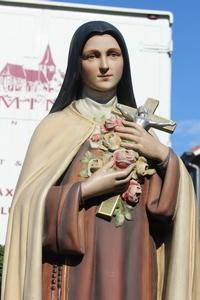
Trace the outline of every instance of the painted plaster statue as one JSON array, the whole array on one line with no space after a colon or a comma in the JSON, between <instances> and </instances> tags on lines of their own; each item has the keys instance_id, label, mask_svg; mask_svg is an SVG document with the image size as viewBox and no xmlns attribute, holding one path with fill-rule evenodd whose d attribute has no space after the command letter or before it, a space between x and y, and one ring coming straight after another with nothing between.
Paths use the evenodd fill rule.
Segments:
<instances>
[{"instance_id":1,"label":"painted plaster statue","mask_svg":"<svg viewBox=\"0 0 200 300\"><path fill-rule=\"evenodd\" d=\"M131 78L128 53L122 34L110 23L99 21L93 21L84 24L78 28L72 39L69 54L67 70L61 89L49 115L43 119L33 134L18 182L11 210L7 234L2 291L2 300L155 300L199 300L198 267L198 237L196 221L195 199L191 179L183 165L174 152L133 120L127 120L117 107L120 103L124 110L136 107ZM110 218L97 213L100 205L111 199L118 199Z\"/></svg>"}]
</instances>

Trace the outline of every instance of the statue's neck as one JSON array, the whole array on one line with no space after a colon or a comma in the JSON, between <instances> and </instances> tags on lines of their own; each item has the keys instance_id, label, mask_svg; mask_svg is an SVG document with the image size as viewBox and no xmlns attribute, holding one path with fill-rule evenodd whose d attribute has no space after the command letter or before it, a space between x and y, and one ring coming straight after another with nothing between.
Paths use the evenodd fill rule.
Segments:
<instances>
[{"instance_id":1,"label":"statue's neck","mask_svg":"<svg viewBox=\"0 0 200 300\"><path fill-rule=\"evenodd\" d=\"M91 99L96 102L104 104L107 103L116 96L116 88L113 89L109 91L98 91L90 88L86 86L83 87L82 95L82 99L88 98Z\"/></svg>"},{"instance_id":2,"label":"statue's neck","mask_svg":"<svg viewBox=\"0 0 200 300\"><path fill-rule=\"evenodd\" d=\"M117 102L117 97L115 93L107 93L103 95L103 93L100 93L90 89L84 89L84 92L81 99L74 101L74 106L77 111L86 117L88 117L94 120L101 120L101 118L107 118L109 117L114 106L116 106Z\"/></svg>"}]
</instances>

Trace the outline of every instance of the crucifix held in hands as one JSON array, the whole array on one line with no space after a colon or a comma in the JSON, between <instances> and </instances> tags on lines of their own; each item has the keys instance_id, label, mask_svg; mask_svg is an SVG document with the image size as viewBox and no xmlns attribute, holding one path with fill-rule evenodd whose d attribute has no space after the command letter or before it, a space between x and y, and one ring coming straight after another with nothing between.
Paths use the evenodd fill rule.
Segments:
<instances>
[{"instance_id":1,"label":"crucifix held in hands","mask_svg":"<svg viewBox=\"0 0 200 300\"><path fill-rule=\"evenodd\" d=\"M154 113L157 108L159 104L159 101L151 98L148 98L143 106L141 106L138 108L130 108L126 106L119 104L117 104L117 108L126 120L134 122L138 124L148 131L150 128L154 128L169 133L173 133L176 127L176 123L174 121L155 115ZM99 216L110 220L113 214L119 200L120 196L121 195L117 195L107 200L102 202L97 211L97 216Z\"/></svg>"}]
</instances>

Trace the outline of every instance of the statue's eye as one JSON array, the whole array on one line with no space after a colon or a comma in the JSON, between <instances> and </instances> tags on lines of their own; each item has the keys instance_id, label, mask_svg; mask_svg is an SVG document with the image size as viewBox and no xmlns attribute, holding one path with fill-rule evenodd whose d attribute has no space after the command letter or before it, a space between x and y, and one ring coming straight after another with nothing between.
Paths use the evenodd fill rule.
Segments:
<instances>
[{"instance_id":1,"label":"statue's eye","mask_svg":"<svg viewBox=\"0 0 200 300\"><path fill-rule=\"evenodd\" d=\"M110 49L107 53L107 55L113 58L117 58L121 56L122 55L120 50L116 49L112 50L114 49Z\"/></svg>"},{"instance_id":2,"label":"statue's eye","mask_svg":"<svg viewBox=\"0 0 200 300\"><path fill-rule=\"evenodd\" d=\"M84 53L83 52L82 59L85 60L91 60L89 61L95 60L95 59L100 57L100 55L99 51L97 51L93 50L95 51L91 51Z\"/></svg>"}]
</instances>

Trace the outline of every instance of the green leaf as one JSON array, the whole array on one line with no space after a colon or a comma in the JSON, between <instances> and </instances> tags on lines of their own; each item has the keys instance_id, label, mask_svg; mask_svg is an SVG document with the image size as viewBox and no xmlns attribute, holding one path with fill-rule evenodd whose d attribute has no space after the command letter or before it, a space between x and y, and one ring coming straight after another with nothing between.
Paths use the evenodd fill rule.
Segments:
<instances>
[{"instance_id":1,"label":"green leaf","mask_svg":"<svg viewBox=\"0 0 200 300\"><path fill-rule=\"evenodd\" d=\"M114 213L113 211L113 216L116 216L120 211L120 209L119 208L115 208Z\"/></svg>"},{"instance_id":2,"label":"green leaf","mask_svg":"<svg viewBox=\"0 0 200 300\"><path fill-rule=\"evenodd\" d=\"M84 156L81 160L82 163L88 164L91 159L93 159L93 156L91 152L89 151L87 151L84 155Z\"/></svg>"},{"instance_id":3,"label":"green leaf","mask_svg":"<svg viewBox=\"0 0 200 300\"><path fill-rule=\"evenodd\" d=\"M87 170L84 169L80 171L79 176L85 178L89 177L88 176Z\"/></svg>"},{"instance_id":4,"label":"green leaf","mask_svg":"<svg viewBox=\"0 0 200 300\"><path fill-rule=\"evenodd\" d=\"M116 214L115 219L115 226L117 227L122 226L125 220L125 218L123 214L119 212L119 213Z\"/></svg>"},{"instance_id":5,"label":"green leaf","mask_svg":"<svg viewBox=\"0 0 200 300\"><path fill-rule=\"evenodd\" d=\"M132 212L129 208L125 207L124 216L125 214L125 219L128 220L132 220L133 218L133 210Z\"/></svg>"}]
</instances>

